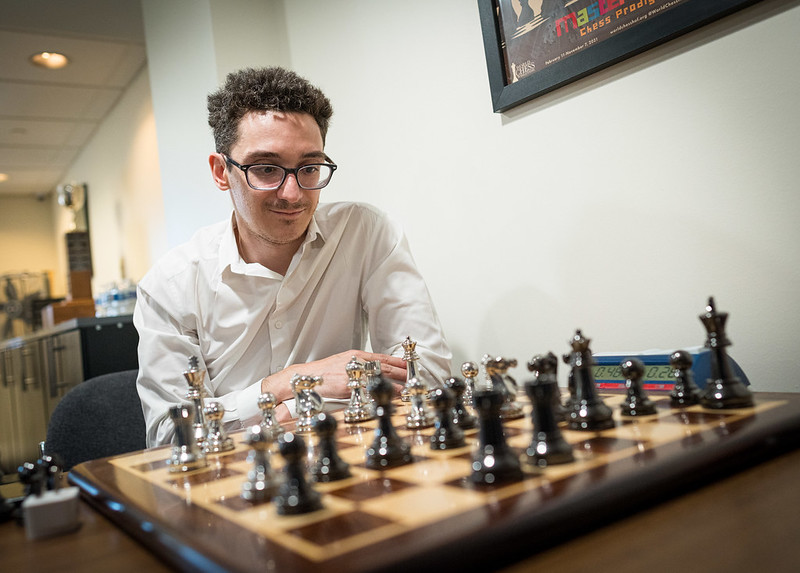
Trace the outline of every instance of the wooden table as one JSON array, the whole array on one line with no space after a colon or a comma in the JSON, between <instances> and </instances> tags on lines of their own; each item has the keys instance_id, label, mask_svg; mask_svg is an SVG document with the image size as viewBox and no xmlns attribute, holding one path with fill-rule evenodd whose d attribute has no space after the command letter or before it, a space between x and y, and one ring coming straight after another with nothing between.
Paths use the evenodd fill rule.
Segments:
<instances>
[{"instance_id":1,"label":"wooden table","mask_svg":"<svg viewBox=\"0 0 800 573\"><path fill-rule=\"evenodd\" d=\"M575 538L563 540L555 546L539 547L533 539L529 556L507 570L511 573L532 570L585 571L589 570L628 571L662 571L686 569L700 571L795 571L800 560L800 546L796 541L800 528L800 490L797 486L800 466L800 413L796 425L790 425L777 442L762 442L762 452L752 452L742 464L732 464L726 473L711 484L664 496L658 493L633 513L625 511L594 523L588 531L582 531L580 522L575 523ZM87 505L81 504L82 528L75 533L40 541L26 541L23 529L12 523L0 525L0 550L4 570L36 570L46 565L69 571L112 570L119 571L167 571L174 570ZM524 552L500 545L495 549L501 554L513 550L521 557ZM800 395L785 395L795 404L800 403Z\"/></svg>"}]
</instances>

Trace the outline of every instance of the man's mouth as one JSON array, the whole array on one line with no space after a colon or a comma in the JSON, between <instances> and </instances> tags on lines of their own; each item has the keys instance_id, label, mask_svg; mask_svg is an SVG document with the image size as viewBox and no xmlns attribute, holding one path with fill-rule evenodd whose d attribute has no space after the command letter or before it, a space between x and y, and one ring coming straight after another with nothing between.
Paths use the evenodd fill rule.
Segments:
<instances>
[{"instance_id":1,"label":"man's mouth","mask_svg":"<svg viewBox=\"0 0 800 573\"><path fill-rule=\"evenodd\" d=\"M291 216L300 214L306 210L306 206L302 205L268 205L268 210L272 212L277 214Z\"/></svg>"}]
</instances>

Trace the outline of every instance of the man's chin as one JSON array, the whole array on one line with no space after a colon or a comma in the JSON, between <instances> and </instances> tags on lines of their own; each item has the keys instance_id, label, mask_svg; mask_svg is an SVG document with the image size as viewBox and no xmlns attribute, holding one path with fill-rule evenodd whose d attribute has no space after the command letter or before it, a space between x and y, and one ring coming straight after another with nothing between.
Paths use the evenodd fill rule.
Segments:
<instances>
[{"instance_id":1,"label":"man's chin","mask_svg":"<svg viewBox=\"0 0 800 573\"><path fill-rule=\"evenodd\" d=\"M287 245L302 240L306 234L307 226L302 226L286 225L286 227L262 234L262 239L269 243L276 245Z\"/></svg>"}]
</instances>

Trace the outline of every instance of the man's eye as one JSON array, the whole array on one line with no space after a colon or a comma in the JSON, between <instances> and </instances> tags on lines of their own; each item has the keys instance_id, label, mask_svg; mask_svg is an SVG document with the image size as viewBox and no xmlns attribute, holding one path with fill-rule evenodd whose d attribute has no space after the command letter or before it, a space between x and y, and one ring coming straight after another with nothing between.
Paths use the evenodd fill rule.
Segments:
<instances>
[{"instance_id":1,"label":"man's eye","mask_svg":"<svg viewBox=\"0 0 800 573\"><path fill-rule=\"evenodd\" d=\"M269 165L255 165L250 168L251 172L256 175L260 176L273 175L278 171L277 167Z\"/></svg>"},{"instance_id":2,"label":"man's eye","mask_svg":"<svg viewBox=\"0 0 800 573\"><path fill-rule=\"evenodd\" d=\"M304 174L310 175L314 174L319 173L320 169L321 168L317 165L310 165L299 168L301 169L299 170Z\"/></svg>"}]
</instances>

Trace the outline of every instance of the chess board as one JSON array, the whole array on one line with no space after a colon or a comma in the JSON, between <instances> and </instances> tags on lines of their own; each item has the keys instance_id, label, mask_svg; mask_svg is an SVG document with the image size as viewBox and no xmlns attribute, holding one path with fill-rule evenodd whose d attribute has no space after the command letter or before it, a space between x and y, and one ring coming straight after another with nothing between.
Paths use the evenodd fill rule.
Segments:
<instances>
[{"instance_id":1,"label":"chess board","mask_svg":"<svg viewBox=\"0 0 800 573\"><path fill-rule=\"evenodd\" d=\"M68 475L71 482L80 487L85 499L177 569L189 571L315 571L448 570L457 567L494 569L747 465L777 449L800 447L800 394L757 394L754 408L731 410L705 410L699 406L671 409L667 394L650 393L659 413L648 417L625 419L618 414L622 393L601 394L615 412L615 428L594 432L562 431L574 449L575 462L541 469L527 468L523 480L489 487L473 485L470 480L472 451L477 443L477 430L466 431L468 447L446 451L430 450L428 439L433 429L413 431L404 428L406 405L399 403L393 419L400 435L411 444L415 463L384 471L369 470L365 465L365 451L372 440L376 421L347 425L339 419L337 442L340 456L351 465L352 478L313 486L322 494L323 510L297 516L280 516L272 503L252 504L239 497L249 467L243 433L233 433L236 450L209 458L209 467L180 475L168 471L169 446L80 464ZM504 423L508 444L521 453L531 441L531 419L526 417ZM283 462L277 454L272 457L273 467L279 470ZM521 398L527 414L531 407Z\"/></svg>"}]
</instances>

